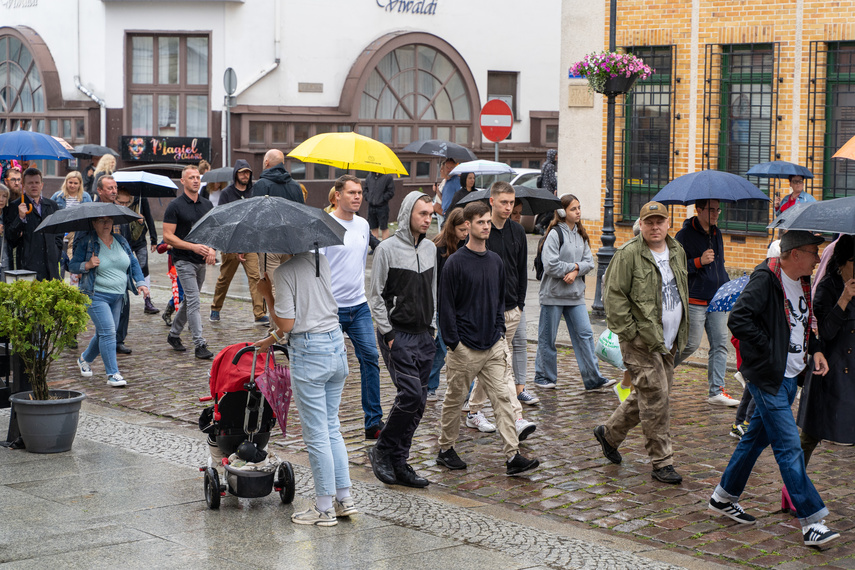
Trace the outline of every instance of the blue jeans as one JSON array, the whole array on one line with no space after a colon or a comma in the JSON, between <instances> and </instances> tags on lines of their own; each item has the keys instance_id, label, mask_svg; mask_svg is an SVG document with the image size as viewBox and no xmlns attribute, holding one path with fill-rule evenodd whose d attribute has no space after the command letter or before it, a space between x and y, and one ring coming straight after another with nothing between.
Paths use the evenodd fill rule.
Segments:
<instances>
[{"instance_id":1,"label":"blue jeans","mask_svg":"<svg viewBox=\"0 0 855 570\"><path fill-rule=\"evenodd\" d=\"M338 328L328 333L303 333L290 336L290 357L292 388L301 422L303 439L307 447L317 496L333 496L337 490L351 487L346 446L340 433L339 408L341 397L348 371L346 351L342 331Z\"/></svg>"},{"instance_id":2,"label":"blue jeans","mask_svg":"<svg viewBox=\"0 0 855 570\"><path fill-rule=\"evenodd\" d=\"M595 353L595 344L586 304L568 306L554 305L542 305L538 329L538 341L535 368L535 383L557 382L557 350L555 344L560 320L563 314L570 335L575 355L585 388L590 390L598 387L608 381L601 375Z\"/></svg>"},{"instance_id":3,"label":"blue jeans","mask_svg":"<svg viewBox=\"0 0 855 570\"><path fill-rule=\"evenodd\" d=\"M440 381L440 373L445 364L447 349L442 339L440 329L437 328L435 340L436 351L433 362L428 382L428 392L434 392L438 389Z\"/></svg>"},{"instance_id":4,"label":"blue jeans","mask_svg":"<svg viewBox=\"0 0 855 570\"><path fill-rule=\"evenodd\" d=\"M81 357L88 363L92 363L100 354L104 363L107 375L112 375L119 372L117 364L116 349L116 333L125 296L121 294L112 294L95 291L91 296L91 303L87 311L97 330Z\"/></svg>"},{"instance_id":5,"label":"blue jeans","mask_svg":"<svg viewBox=\"0 0 855 570\"><path fill-rule=\"evenodd\" d=\"M747 431L738 444L716 490L719 495L735 503L742 493L756 461L764 449L771 444L783 481L798 513L805 516L799 519L801 525L806 526L824 519L829 513L807 474L798 431L791 408L797 389L796 378L784 378L778 392L773 395L765 392L749 382L748 385L756 406Z\"/></svg>"},{"instance_id":6,"label":"blue jeans","mask_svg":"<svg viewBox=\"0 0 855 570\"><path fill-rule=\"evenodd\" d=\"M339 322L343 332L347 334L353 344L355 353L360 365L362 407L364 412L364 424L366 428L379 425L383 414L380 402L379 369L379 354L375 340L372 317L367 302L355 306L338 309Z\"/></svg>"},{"instance_id":7,"label":"blue jeans","mask_svg":"<svg viewBox=\"0 0 855 570\"><path fill-rule=\"evenodd\" d=\"M725 377L727 361L727 348L730 335L727 325L728 312L706 312L707 306L689 304L689 323L688 338L686 346L675 361L675 367L688 358L700 345L704 332L706 332L709 344L708 376L709 398L721 393L725 385Z\"/></svg>"}]
</instances>

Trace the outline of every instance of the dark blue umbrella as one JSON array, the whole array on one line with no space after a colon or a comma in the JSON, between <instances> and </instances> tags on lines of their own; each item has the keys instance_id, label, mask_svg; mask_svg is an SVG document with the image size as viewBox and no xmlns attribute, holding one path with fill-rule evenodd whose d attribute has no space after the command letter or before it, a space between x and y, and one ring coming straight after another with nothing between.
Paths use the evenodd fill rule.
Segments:
<instances>
[{"instance_id":1,"label":"dark blue umbrella","mask_svg":"<svg viewBox=\"0 0 855 570\"><path fill-rule=\"evenodd\" d=\"M732 309L736 301L747 284L750 276L744 275L737 279L729 281L720 287L709 304L707 312L728 312Z\"/></svg>"},{"instance_id":2,"label":"dark blue umbrella","mask_svg":"<svg viewBox=\"0 0 855 570\"><path fill-rule=\"evenodd\" d=\"M25 161L42 159L53 160L65 160L74 158L63 146L60 142L51 136L36 132L18 130L0 134L0 159L16 159Z\"/></svg>"},{"instance_id":3,"label":"dark blue umbrella","mask_svg":"<svg viewBox=\"0 0 855 570\"><path fill-rule=\"evenodd\" d=\"M785 161L777 161L766 162L757 164L748 170L746 174L763 178L778 178L785 179L793 175L797 175L810 179L814 178L812 172L807 168L800 165Z\"/></svg>"},{"instance_id":4,"label":"dark blue umbrella","mask_svg":"<svg viewBox=\"0 0 855 570\"><path fill-rule=\"evenodd\" d=\"M718 200L722 202L732 202L744 200L761 200L770 201L768 197L753 184L741 176L717 170L705 170L678 177L669 183L651 199L666 204L692 204L699 200Z\"/></svg>"}]
</instances>

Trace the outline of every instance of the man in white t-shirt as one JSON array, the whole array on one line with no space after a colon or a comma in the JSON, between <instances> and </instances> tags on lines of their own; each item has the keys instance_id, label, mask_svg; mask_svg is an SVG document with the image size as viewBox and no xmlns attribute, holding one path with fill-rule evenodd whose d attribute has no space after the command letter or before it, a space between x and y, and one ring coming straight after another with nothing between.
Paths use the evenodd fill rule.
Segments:
<instances>
[{"instance_id":1,"label":"man in white t-shirt","mask_svg":"<svg viewBox=\"0 0 855 570\"><path fill-rule=\"evenodd\" d=\"M640 423L645 437L645 446L653 467L652 478L665 483L678 484L683 478L673 469L673 455L670 434L670 393L672 385L675 354L685 346L688 335L688 285L685 253L679 243L668 235L669 215L664 205L657 202L649 202L642 207L639 217L641 233L618 249L606 272L604 302L608 327L619 337L624 362L632 377L633 391L604 424L595 428L594 434L608 460L617 464L623 459L617 449L627 436L628 431Z\"/></svg>"},{"instance_id":2,"label":"man in white t-shirt","mask_svg":"<svg viewBox=\"0 0 855 570\"><path fill-rule=\"evenodd\" d=\"M368 222L356 214L362 204L363 190L360 180L353 175L343 175L337 179L334 186L335 192L336 208L331 215L334 220L347 229L343 246L322 248L321 252L327 257L330 265L332 289L338 308L339 323L352 342L360 367L362 401L366 439L376 439L383 427L379 380L379 356L374 334L372 317L365 293L365 268L369 245L370 233Z\"/></svg>"}]
</instances>

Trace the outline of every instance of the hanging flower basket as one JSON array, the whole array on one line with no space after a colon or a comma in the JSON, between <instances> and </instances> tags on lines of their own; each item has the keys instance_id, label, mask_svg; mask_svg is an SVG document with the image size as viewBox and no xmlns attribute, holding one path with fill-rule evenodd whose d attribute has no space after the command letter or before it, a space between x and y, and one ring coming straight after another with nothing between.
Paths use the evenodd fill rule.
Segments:
<instances>
[{"instance_id":1,"label":"hanging flower basket","mask_svg":"<svg viewBox=\"0 0 855 570\"><path fill-rule=\"evenodd\" d=\"M623 54L603 51L599 53L588 54L580 61L573 64L569 70L570 77L584 77L588 80L589 86L593 91L607 95L618 95L627 93L631 90L636 80L649 78L655 71L634 54Z\"/></svg>"}]
</instances>

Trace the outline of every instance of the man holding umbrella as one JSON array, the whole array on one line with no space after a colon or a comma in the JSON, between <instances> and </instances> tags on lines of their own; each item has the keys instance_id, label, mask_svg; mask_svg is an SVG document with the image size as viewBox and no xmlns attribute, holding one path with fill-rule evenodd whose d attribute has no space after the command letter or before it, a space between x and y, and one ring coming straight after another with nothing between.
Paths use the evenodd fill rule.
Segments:
<instances>
[{"instance_id":1,"label":"man holding umbrella","mask_svg":"<svg viewBox=\"0 0 855 570\"><path fill-rule=\"evenodd\" d=\"M10 247L15 249L16 269L23 269L35 271L37 280L59 279L59 263L62 245L62 234L48 234L34 232L44 218L58 210L56 203L51 200L42 197L43 181L41 172L35 168L28 168L23 174L23 194L20 199L13 201L6 210L5 235Z\"/></svg>"},{"instance_id":2,"label":"man holding umbrella","mask_svg":"<svg viewBox=\"0 0 855 570\"><path fill-rule=\"evenodd\" d=\"M721 286L730 280L725 267L722 235L716 224L721 210L719 200L710 199L695 201L696 216L685 220L682 228L675 236L685 251L687 260L689 295L689 332L687 344L675 360L675 366L683 363L699 346L705 330L709 341L708 373L708 403L714 405L737 406L740 401L730 397L724 390L727 359L727 346L729 337L726 312L706 312L710 301Z\"/></svg>"}]
</instances>

